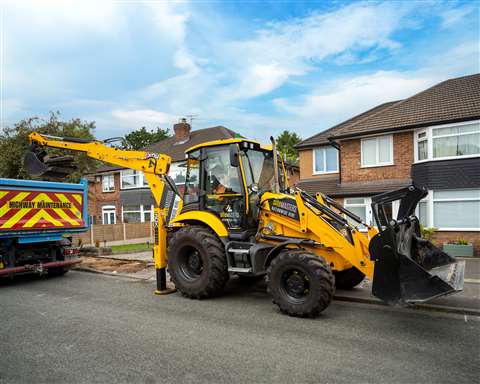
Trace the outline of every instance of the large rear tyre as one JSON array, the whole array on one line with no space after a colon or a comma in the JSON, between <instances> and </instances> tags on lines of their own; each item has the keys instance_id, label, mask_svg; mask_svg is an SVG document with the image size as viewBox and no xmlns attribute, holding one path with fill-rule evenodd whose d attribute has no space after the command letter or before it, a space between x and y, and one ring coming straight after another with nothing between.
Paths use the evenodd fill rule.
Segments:
<instances>
[{"instance_id":1,"label":"large rear tyre","mask_svg":"<svg viewBox=\"0 0 480 384\"><path fill-rule=\"evenodd\" d=\"M327 308L333 298L335 288L334 277L328 263L322 258L313 253L303 249L287 249L274 259L270 265L267 272L267 288L268 292L272 297L273 302L278 305L281 311L291 316L304 317L316 317L321 312Z\"/></svg>"},{"instance_id":2,"label":"large rear tyre","mask_svg":"<svg viewBox=\"0 0 480 384\"><path fill-rule=\"evenodd\" d=\"M220 240L210 229L203 226L192 226L184 227L174 233L169 242L168 251L168 269L171 279L175 286L183 295L193 299L202 299L212 297L221 294L229 278L224 246Z\"/></svg>"},{"instance_id":3,"label":"large rear tyre","mask_svg":"<svg viewBox=\"0 0 480 384\"><path fill-rule=\"evenodd\" d=\"M363 281L365 277L365 275L355 267L350 268L339 272L334 272L335 278L335 282L336 288L346 290L351 290Z\"/></svg>"}]
</instances>

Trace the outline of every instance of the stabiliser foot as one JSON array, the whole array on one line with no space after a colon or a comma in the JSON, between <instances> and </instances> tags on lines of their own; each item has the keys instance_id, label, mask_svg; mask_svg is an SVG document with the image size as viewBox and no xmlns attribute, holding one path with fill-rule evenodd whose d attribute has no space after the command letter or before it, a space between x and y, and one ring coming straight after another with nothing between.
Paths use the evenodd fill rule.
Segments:
<instances>
[{"instance_id":1,"label":"stabiliser foot","mask_svg":"<svg viewBox=\"0 0 480 384\"><path fill-rule=\"evenodd\" d=\"M167 288L166 279L166 268L164 267L162 268L156 269L156 276L157 286L155 291L154 292L155 295L165 295L170 294L176 292L176 288Z\"/></svg>"}]
</instances>

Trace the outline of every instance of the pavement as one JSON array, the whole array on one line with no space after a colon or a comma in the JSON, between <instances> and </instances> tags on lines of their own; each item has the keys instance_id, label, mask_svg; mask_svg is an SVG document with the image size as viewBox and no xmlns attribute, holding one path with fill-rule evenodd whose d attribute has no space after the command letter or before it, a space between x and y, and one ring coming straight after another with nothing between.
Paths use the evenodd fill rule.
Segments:
<instances>
[{"instance_id":1,"label":"pavement","mask_svg":"<svg viewBox=\"0 0 480 384\"><path fill-rule=\"evenodd\" d=\"M427 303L414 305L412 308L428 310L433 310L464 314L476 315L480 316L480 258L458 258L466 261L464 287L463 291L457 293L432 300ZM385 305L382 301L371 294L371 282L366 279L357 288L350 290L337 290L335 296L335 300L350 301L380 305ZM122 254L116 254L102 257L123 260L142 261L153 264L152 251L145 251L145 252ZM148 280L155 280L155 273L153 268L133 274L126 274L126 276L131 277ZM258 288L265 288L263 282L258 282Z\"/></svg>"},{"instance_id":2,"label":"pavement","mask_svg":"<svg viewBox=\"0 0 480 384\"><path fill-rule=\"evenodd\" d=\"M297 319L281 314L265 292L231 282L224 296L210 300L189 300L177 293L165 296L153 296L154 282L73 271L60 278L24 278L0 284L0 352L0 383L258 383L475 383L480 376L480 318L439 312L416 311L349 302L336 301L316 319Z\"/></svg>"}]
</instances>

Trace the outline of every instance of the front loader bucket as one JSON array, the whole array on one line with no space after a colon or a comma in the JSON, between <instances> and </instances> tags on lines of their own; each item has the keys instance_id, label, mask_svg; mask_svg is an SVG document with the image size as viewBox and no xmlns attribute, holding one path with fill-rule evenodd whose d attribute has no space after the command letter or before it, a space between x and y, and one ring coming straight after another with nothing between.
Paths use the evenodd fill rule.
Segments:
<instances>
[{"instance_id":1,"label":"front loader bucket","mask_svg":"<svg viewBox=\"0 0 480 384\"><path fill-rule=\"evenodd\" d=\"M29 175L36 177L57 180L61 180L63 179L77 169L76 165L74 163L74 156L53 156L49 155L42 149L36 145L33 145L25 152L24 157L23 166Z\"/></svg>"},{"instance_id":2,"label":"front loader bucket","mask_svg":"<svg viewBox=\"0 0 480 384\"><path fill-rule=\"evenodd\" d=\"M375 262L372 294L391 305L425 302L432 299L457 292L463 289L465 262L456 259L435 246L430 242L420 237L420 229L418 218L413 215L417 202L425 195L423 191L414 186L402 190L407 193L401 198L401 203L397 220L382 220L382 204L389 201L387 193L373 198L372 206L375 217L381 229L379 233L371 239L369 247L370 255ZM392 192L391 197L396 193Z\"/></svg>"},{"instance_id":3,"label":"front loader bucket","mask_svg":"<svg viewBox=\"0 0 480 384\"><path fill-rule=\"evenodd\" d=\"M459 261L441 250L428 241L417 237L412 230L401 230L397 232L393 229L388 229L374 236L370 243L370 255L375 261L373 285L372 294L391 305L425 302L440 296L462 291L465 265L465 261Z\"/></svg>"}]
</instances>

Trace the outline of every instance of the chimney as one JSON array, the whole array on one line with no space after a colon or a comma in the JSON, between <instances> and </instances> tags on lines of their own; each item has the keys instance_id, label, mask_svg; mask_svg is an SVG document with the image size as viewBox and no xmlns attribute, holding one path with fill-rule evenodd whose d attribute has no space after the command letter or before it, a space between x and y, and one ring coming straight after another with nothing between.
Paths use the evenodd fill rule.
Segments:
<instances>
[{"instance_id":1,"label":"chimney","mask_svg":"<svg viewBox=\"0 0 480 384\"><path fill-rule=\"evenodd\" d=\"M188 141L190 135L191 127L189 123L188 125L186 118L182 118L179 123L175 124L174 125L175 141L178 142L184 142Z\"/></svg>"}]
</instances>

